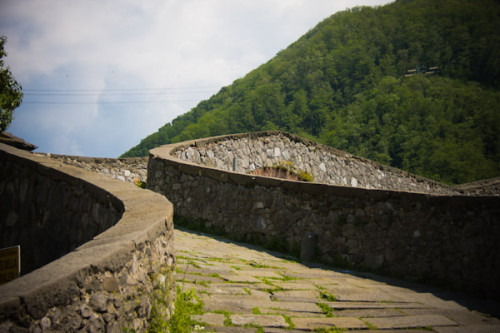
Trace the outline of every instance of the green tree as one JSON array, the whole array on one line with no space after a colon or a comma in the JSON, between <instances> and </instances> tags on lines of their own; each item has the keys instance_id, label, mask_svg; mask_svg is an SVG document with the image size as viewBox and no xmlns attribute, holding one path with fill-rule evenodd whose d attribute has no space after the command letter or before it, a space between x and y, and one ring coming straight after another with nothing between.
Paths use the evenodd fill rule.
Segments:
<instances>
[{"instance_id":1,"label":"green tree","mask_svg":"<svg viewBox=\"0 0 500 333\"><path fill-rule=\"evenodd\" d=\"M6 36L0 36L0 131L4 131L9 125L13 118L12 114L15 108L19 106L21 103L23 95L21 86L13 77L8 66L4 67L5 66L3 58L8 54L4 51L4 46L7 40Z\"/></svg>"}]
</instances>

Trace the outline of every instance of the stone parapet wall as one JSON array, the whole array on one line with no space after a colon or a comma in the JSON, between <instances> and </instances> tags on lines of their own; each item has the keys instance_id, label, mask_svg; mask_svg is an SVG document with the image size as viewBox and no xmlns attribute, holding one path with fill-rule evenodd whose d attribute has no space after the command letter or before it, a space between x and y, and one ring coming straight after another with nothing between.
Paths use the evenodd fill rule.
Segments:
<instances>
[{"instance_id":1,"label":"stone parapet wall","mask_svg":"<svg viewBox=\"0 0 500 333\"><path fill-rule=\"evenodd\" d=\"M302 139L290 134L279 132L262 132L219 137L208 140L199 140L194 144L180 146L178 150L174 151L175 156L181 160L219 169L249 174L257 169L285 163L299 170L312 174L316 183L372 189L380 189L430 193L439 194L456 194L460 192L443 184L387 166L381 165L369 160L354 156L343 151ZM236 160L236 170L233 170L233 165Z\"/></svg>"},{"instance_id":2,"label":"stone parapet wall","mask_svg":"<svg viewBox=\"0 0 500 333\"><path fill-rule=\"evenodd\" d=\"M155 287L155 281L166 281L173 297L175 261L173 254L173 208L171 203L162 196L110 178L70 166L45 156L39 156L0 144L0 200L9 202L8 213L4 214L3 205L0 224L2 241L17 238L21 245L22 261L32 261L30 257L36 255L24 241L32 241L31 246L42 252L47 246L57 258L17 279L0 286L0 332L73 332L78 331L101 332L123 332L123 328L130 328L144 332L152 306L149 294ZM45 259L36 264L44 264Z\"/></svg>"},{"instance_id":3,"label":"stone parapet wall","mask_svg":"<svg viewBox=\"0 0 500 333\"><path fill-rule=\"evenodd\" d=\"M76 156L40 153L34 153L39 156L45 156L63 162L64 164L71 165L84 169L88 171L96 172L111 178L132 183L134 183L134 179L136 178L145 183L147 180L147 169L148 157L116 158L104 158L94 157Z\"/></svg>"},{"instance_id":4,"label":"stone parapet wall","mask_svg":"<svg viewBox=\"0 0 500 333\"><path fill-rule=\"evenodd\" d=\"M461 191L469 195L482 196L500 196L500 177L497 178L489 179L454 186L454 189Z\"/></svg>"},{"instance_id":5,"label":"stone parapet wall","mask_svg":"<svg viewBox=\"0 0 500 333\"><path fill-rule=\"evenodd\" d=\"M500 260L500 251L497 245L500 234L500 198L491 196L477 197L458 195L434 195L401 191L375 190L285 180L229 171L181 160L175 154L181 150L184 154L193 146L200 150L216 141L227 141L235 137L200 140L164 146L151 150L148 168L148 188L167 196L174 204L177 215L202 224L207 229L222 232L235 239L263 244L276 245L292 253L315 252L316 259L329 264L371 269L414 279L434 280L484 296L500 298L500 271L496 265ZM310 245L309 236L314 240L312 250L303 248Z\"/></svg>"},{"instance_id":6,"label":"stone parapet wall","mask_svg":"<svg viewBox=\"0 0 500 333\"><path fill-rule=\"evenodd\" d=\"M119 220L124 210L122 203L115 197L92 186L80 183L60 172L53 172L50 168L36 170L37 165L32 163L24 163L20 160L6 158L0 166L1 179L0 186L0 209L3 213L0 217L0 248L21 245L22 250L21 271L26 274L68 253L110 227Z\"/></svg>"}]
</instances>

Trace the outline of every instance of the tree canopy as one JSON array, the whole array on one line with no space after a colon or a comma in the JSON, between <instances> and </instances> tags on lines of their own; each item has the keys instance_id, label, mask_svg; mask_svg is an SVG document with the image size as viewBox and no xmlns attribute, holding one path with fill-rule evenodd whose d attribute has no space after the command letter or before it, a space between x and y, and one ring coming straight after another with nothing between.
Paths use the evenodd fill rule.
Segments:
<instances>
[{"instance_id":1,"label":"tree canopy","mask_svg":"<svg viewBox=\"0 0 500 333\"><path fill-rule=\"evenodd\" d=\"M322 22L272 59L179 117L145 138L122 156L145 156L151 148L163 144L222 134L273 129L284 130L386 164L447 183L456 184L500 176L500 53L500 4L494 0L400 0L381 7L358 7L337 13Z\"/></svg>"},{"instance_id":2,"label":"tree canopy","mask_svg":"<svg viewBox=\"0 0 500 333\"><path fill-rule=\"evenodd\" d=\"M8 66L5 66L4 62L4 58L7 54L4 49L4 46L7 40L5 36L0 36L0 132L5 130L13 119L12 116L14 109L18 107L21 103L23 95L21 86L14 78Z\"/></svg>"}]
</instances>

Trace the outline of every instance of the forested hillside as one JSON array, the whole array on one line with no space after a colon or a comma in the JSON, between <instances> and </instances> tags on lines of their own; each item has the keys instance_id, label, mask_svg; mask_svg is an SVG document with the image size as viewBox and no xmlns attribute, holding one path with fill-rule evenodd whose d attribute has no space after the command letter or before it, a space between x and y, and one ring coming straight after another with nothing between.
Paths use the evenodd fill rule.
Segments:
<instances>
[{"instance_id":1,"label":"forested hillside","mask_svg":"<svg viewBox=\"0 0 500 333\"><path fill-rule=\"evenodd\" d=\"M222 134L275 129L281 129L389 165L431 178L453 184L500 176L500 3L494 0L400 0L382 7L361 7L337 13L322 22L272 59L199 105L147 137L122 156L145 156L151 148L162 144Z\"/></svg>"}]
</instances>

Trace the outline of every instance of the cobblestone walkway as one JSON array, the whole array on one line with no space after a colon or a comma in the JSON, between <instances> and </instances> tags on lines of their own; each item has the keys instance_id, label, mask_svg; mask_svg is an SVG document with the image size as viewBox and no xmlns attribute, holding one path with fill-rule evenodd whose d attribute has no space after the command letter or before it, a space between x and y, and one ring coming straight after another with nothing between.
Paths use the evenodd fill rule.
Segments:
<instances>
[{"instance_id":1,"label":"cobblestone walkway","mask_svg":"<svg viewBox=\"0 0 500 333\"><path fill-rule=\"evenodd\" d=\"M281 256L271 254L256 247L231 242L224 239L184 230L175 230L175 247L177 259L177 282L185 291L194 288L204 303L204 314L194 317L204 325L203 331L222 332L302 332L306 331L329 332L419 332L425 331L442 333L457 332L500 332L500 320L477 311L481 307L498 311L500 303L471 300L462 295L447 293L418 285L366 274L356 274L323 268L311 268ZM461 304L467 304L470 309Z\"/></svg>"}]
</instances>

